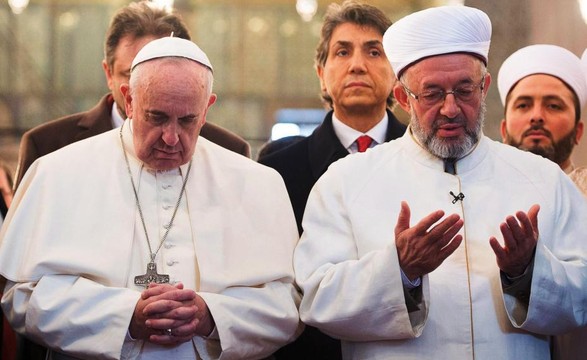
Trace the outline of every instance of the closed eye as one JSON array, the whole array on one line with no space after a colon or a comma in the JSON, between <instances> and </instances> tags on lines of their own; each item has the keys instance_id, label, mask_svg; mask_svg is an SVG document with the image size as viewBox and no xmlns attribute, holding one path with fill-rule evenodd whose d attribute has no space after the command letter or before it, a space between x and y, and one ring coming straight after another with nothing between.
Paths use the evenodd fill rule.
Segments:
<instances>
[{"instance_id":1,"label":"closed eye","mask_svg":"<svg viewBox=\"0 0 587 360\"><path fill-rule=\"evenodd\" d=\"M190 125L196 122L196 116L192 115L188 116L187 116L179 118L179 122L183 125Z\"/></svg>"}]
</instances>

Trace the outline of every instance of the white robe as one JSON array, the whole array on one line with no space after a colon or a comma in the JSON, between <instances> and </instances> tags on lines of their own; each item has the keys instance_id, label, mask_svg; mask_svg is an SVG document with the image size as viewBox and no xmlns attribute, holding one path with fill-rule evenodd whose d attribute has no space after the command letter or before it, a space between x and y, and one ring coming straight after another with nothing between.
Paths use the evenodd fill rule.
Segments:
<instances>
[{"instance_id":1,"label":"white robe","mask_svg":"<svg viewBox=\"0 0 587 360\"><path fill-rule=\"evenodd\" d=\"M472 153L456 163L457 176L444 173L442 161L431 155L414 141L408 131L403 137L360 154L335 162L316 184L310 195L303 221L304 232L294 254L295 277L304 294L299 310L302 321L342 340L344 359L549 359L549 343L547 334L561 333L587 322L587 204L567 176L552 162L483 137ZM402 199L411 207L411 227L434 210L443 209L447 215L457 213L464 219L463 244L435 270L423 278L423 301L419 311L407 313L397 253L394 241L394 231ZM540 234L535 257L528 311L514 297L503 293L495 256L489 244L490 235L502 239L499 227L506 217L520 210L527 211L535 203L540 204L539 221ZM454 202L450 192L465 194L465 199Z\"/></svg>"},{"instance_id":2,"label":"white robe","mask_svg":"<svg viewBox=\"0 0 587 360\"><path fill-rule=\"evenodd\" d=\"M587 357L587 326L586 326L569 333L555 337L553 341L555 342L554 347L553 360L585 360ZM574 169L574 170L568 174L587 200L587 168L583 167Z\"/></svg>"},{"instance_id":3,"label":"white robe","mask_svg":"<svg viewBox=\"0 0 587 360\"><path fill-rule=\"evenodd\" d=\"M74 144L39 159L31 167L20 186L0 234L0 275L18 285L6 290L2 302L3 309L16 330L38 342L67 354L84 358L116 359L122 357L121 351L131 317L142 288L127 286L137 274L131 263L136 260L136 243L144 231L137 224L137 209L119 139L119 128ZM200 283L184 283L186 288L194 289L204 298L216 323L217 339L195 338L200 357L211 358L219 340L222 351L219 359L263 358L293 339L300 325L296 305L299 299L293 285L292 255L297 239L295 220L283 181L276 172L199 137L186 190L189 218L197 261L194 274ZM136 180L140 166L136 158L130 156L131 166ZM155 205L148 201L141 204L143 208ZM171 348L166 358L174 358ZM128 137L125 146L133 146ZM154 176L143 171L142 177ZM143 262L139 272L144 273Z\"/></svg>"}]
</instances>

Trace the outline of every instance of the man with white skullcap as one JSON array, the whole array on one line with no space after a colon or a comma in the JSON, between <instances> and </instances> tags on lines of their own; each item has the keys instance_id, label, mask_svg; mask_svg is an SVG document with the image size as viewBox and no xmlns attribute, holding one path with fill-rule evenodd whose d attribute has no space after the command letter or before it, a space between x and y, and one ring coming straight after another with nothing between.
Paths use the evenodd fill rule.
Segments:
<instances>
[{"instance_id":1,"label":"man with white skullcap","mask_svg":"<svg viewBox=\"0 0 587 360\"><path fill-rule=\"evenodd\" d=\"M584 131L584 124L581 120L581 111L587 100L587 79L580 59L567 49L555 45L539 44L525 47L516 51L505 60L500 69L498 76L498 87L505 110L505 116L501 123L502 138L505 143L542 156L558 164L576 183L587 197L587 172L582 168L576 168L571 160L571 154L575 145L579 143ZM586 334L584 330L577 330L554 339L554 358L567 360L584 359Z\"/></svg>"},{"instance_id":2,"label":"man with white skullcap","mask_svg":"<svg viewBox=\"0 0 587 360\"><path fill-rule=\"evenodd\" d=\"M482 132L485 99L491 78L486 69L492 25L486 14L476 9L462 6L430 8L398 20L384 35L384 47L399 82L394 89L394 96L411 117L409 128L402 138L333 164L312 190L303 219L304 232L294 254L296 279L304 294L300 307L302 321L342 340L344 357L348 359L549 359L549 334L561 333L585 324L587 242L586 203L565 174L552 162L487 138Z\"/></svg>"},{"instance_id":3,"label":"man with white skullcap","mask_svg":"<svg viewBox=\"0 0 587 360\"><path fill-rule=\"evenodd\" d=\"M122 127L73 144L41 158L32 165L19 188L0 236L0 273L6 281L2 306L15 330L53 350L52 359L84 358L119 359L255 359L270 356L276 349L293 340L300 327L296 304L299 300L293 285L292 255L297 236L296 224L283 181L276 172L198 136L210 106L214 103L212 65L204 52L190 40L168 37L151 41L141 49L133 62L129 84L122 85L128 118Z\"/></svg>"},{"instance_id":4,"label":"man with white skullcap","mask_svg":"<svg viewBox=\"0 0 587 360\"><path fill-rule=\"evenodd\" d=\"M498 75L498 88L504 109L505 116L501 123L501 134L504 142L515 147L540 155L556 163L569 175L575 169L571 156L574 146L578 144L583 134L584 124L581 120L581 111L587 100L587 80L580 59L568 50L554 45L539 44L525 47L515 52L504 61Z\"/></svg>"}]
</instances>

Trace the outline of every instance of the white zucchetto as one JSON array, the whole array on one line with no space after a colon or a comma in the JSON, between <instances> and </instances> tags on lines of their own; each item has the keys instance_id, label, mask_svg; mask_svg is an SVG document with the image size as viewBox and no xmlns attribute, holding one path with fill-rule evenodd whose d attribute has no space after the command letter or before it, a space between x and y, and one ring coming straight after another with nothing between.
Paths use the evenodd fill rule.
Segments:
<instances>
[{"instance_id":1,"label":"white zucchetto","mask_svg":"<svg viewBox=\"0 0 587 360\"><path fill-rule=\"evenodd\" d=\"M192 41L181 38L169 36L157 39L152 41L147 44L138 52L131 65L131 71L139 64L154 59L168 57L181 57L193 60L213 70L212 66L206 54L194 43Z\"/></svg>"},{"instance_id":2,"label":"white zucchetto","mask_svg":"<svg viewBox=\"0 0 587 360\"><path fill-rule=\"evenodd\" d=\"M479 57L487 64L492 28L490 19L482 10L465 6L443 6L426 9L409 15L392 24L383 36L383 44L385 52L395 73L399 77L405 68L422 59L433 56L454 53L470 53Z\"/></svg>"},{"instance_id":3,"label":"white zucchetto","mask_svg":"<svg viewBox=\"0 0 587 360\"><path fill-rule=\"evenodd\" d=\"M587 78L583 67L579 58L567 49L554 45L540 44L525 47L518 50L508 57L503 63L498 74L497 84L502 104L505 106L507 95L520 80L530 75L539 74L544 74L553 76L561 80L573 90L578 97L581 108L584 106L587 99Z\"/></svg>"}]
</instances>

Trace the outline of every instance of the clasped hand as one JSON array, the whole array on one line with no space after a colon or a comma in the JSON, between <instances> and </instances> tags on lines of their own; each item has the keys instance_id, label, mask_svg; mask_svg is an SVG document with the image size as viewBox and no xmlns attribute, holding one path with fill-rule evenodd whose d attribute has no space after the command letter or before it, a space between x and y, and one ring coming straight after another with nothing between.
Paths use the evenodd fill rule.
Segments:
<instances>
[{"instance_id":1,"label":"clasped hand","mask_svg":"<svg viewBox=\"0 0 587 360\"><path fill-rule=\"evenodd\" d=\"M463 239L458 233L465 223L457 214L450 215L443 219L445 211L439 210L432 212L412 227L410 227L410 209L407 203L403 200L395 229L396 245L400 267L411 281L433 271L460 246ZM539 205L533 205L528 212L518 211L515 216L508 216L505 221L499 226L504 239L503 248L495 237L489 238L489 243L496 255L498 267L509 276L513 277L521 275L531 262L538 239L538 222L537 217L539 210Z\"/></svg>"},{"instance_id":2,"label":"clasped hand","mask_svg":"<svg viewBox=\"0 0 587 360\"><path fill-rule=\"evenodd\" d=\"M208 336L214 327L214 321L204 301L195 291L183 288L181 283L174 286L167 284L152 284L143 292L135 308L129 329L132 337L136 339L142 339L159 344L171 344L182 343L190 340L195 336ZM171 333L167 333L167 329L171 329Z\"/></svg>"}]
</instances>

